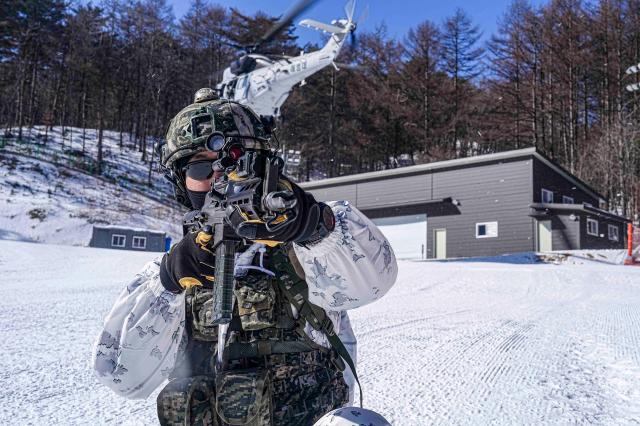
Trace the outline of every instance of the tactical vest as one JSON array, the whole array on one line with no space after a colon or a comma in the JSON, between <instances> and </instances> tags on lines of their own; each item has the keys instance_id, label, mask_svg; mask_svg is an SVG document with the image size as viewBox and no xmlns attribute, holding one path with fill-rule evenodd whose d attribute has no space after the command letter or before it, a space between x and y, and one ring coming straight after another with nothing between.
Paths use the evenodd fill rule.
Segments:
<instances>
[{"instance_id":1,"label":"tactical vest","mask_svg":"<svg viewBox=\"0 0 640 426\"><path fill-rule=\"evenodd\" d=\"M222 369L216 374L218 327L212 325L207 313L211 311L212 289L197 287L187 290L185 300L186 308L185 325L188 335L188 343L183 360L177 364L170 377L170 382L158 396L158 413L161 425L249 425L253 426L282 425L311 425L324 414L347 403L348 399L348 388L343 378L344 363L335 349L328 349L313 342L303 330L308 318L317 323L314 328L325 328L333 332L331 321L322 309L314 305L313 312L309 314L309 304L303 300L295 286L307 285L294 270L283 250L276 254L271 248L265 264L267 268L278 272L275 278L251 269L245 277L236 279L234 292L236 299L232 320L228 329Z\"/></svg>"}]
</instances>

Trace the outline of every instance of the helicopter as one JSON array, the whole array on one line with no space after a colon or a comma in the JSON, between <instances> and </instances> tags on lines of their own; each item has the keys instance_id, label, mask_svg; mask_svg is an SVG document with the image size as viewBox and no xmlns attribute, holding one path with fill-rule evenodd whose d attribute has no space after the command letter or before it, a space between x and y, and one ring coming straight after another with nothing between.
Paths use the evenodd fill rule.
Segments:
<instances>
[{"instance_id":1,"label":"helicopter","mask_svg":"<svg viewBox=\"0 0 640 426\"><path fill-rule=\"evenodd\" d=\"M329 25L312 19L304 19L297 25L321 31L330 35L326 45L319 50L307 53L303 51L297 56L282 56L278 59L257 53L258 48L269 41L312 5L317 0L302 0L297 3L286 16L280 19L258 42L251 46L234 46L243 48L244 53L223 71L221 82L215 85L219 98L232 100L249 106L259 115L279 117L281 107L296 84L305 85L305 79L328 65L333 65L336 70L348 66L334 62L349 35L353 40L356 22L353 18L356 4L355 0L349 0L345 6L346 19L333 20ZM358 20L362 21L368 9L365 9Z\"/></svg>"}]
</instances>

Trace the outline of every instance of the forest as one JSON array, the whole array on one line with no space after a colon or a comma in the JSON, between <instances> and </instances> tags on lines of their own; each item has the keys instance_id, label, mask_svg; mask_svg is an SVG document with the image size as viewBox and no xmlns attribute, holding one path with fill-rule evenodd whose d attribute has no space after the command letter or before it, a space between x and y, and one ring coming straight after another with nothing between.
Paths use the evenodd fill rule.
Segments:
<instances>
[{"instance_id":1,"label":"forest","mask_svg":"<svg viewBox=\"0 0 640 426\"><path fill-rule=\"evenodd\" d=\"M442 22L431 22L426 6L422 23L408 30L400 40L389 36L383 23L370 32L358 30L356 42L343 48L339 62L352 65L338 71L329 66L294 89L284 105L278 132L281 145L300 151L301 163L294 176L302 181L380 170L534 146L609 198L609 210L632 217L640 210L640 91L625 91L627 85L640 82L640 73L626 75L625 70L640 61L640 0L552 0L538 8L523 0L514 0L499 18L496 34L483 35L474 19L460 8ZM122 143L136 144L142 162L150 162L148 145L161 139L170 119L192 100L195 90L215 86L224 70L239 54L230 44L250 44L278 19L262 12L252 16L211 2L193 0L188 13L177 19L165 0L101 0L96 3L71 3L61 0L4 0L0 6L0 124L5 137L22 138L25 130L34 125L57 126L120 131ZM293 55L319 47L299 43L292 26L267 46L267 53ZM100 174L101 140L98 136L97 170Z\"/></svg>"}]
</instances>

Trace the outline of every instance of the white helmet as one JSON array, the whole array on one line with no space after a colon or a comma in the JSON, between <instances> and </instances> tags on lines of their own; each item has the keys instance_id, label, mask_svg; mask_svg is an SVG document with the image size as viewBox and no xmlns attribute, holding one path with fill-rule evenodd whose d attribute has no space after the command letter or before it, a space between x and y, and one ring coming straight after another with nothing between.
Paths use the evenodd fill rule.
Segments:
<instances>
[{"instance_id":1,"label":"white helmet","mask_svg":"<svg viewBox=\"0 0 640 426\"><path fill-rule=\"evenodd\" d=\"M357 407L349 406L336 409L326 414L316 422L313 426L358 426L362 425L373 426L391 426L391 424L381 415L373 411Z\"/></svg>"}]
</instances>

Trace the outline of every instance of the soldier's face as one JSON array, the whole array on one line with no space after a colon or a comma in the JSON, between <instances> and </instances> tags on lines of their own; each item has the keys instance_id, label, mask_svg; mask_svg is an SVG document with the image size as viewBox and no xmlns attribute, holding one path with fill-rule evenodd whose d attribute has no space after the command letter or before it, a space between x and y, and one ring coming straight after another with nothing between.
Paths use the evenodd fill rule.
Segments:
<instances>
[{"instance_id":1,"label":"soldier's face","mask_svg":"<svg viewBox=\"0 0 640 426\"><path fill-rule=\"evenodd\" d=\"M212 173L206 177L201 177L196 174L192 175L187 171L185 178L185 185L188 190L201 192L202 191L210 191L212 181L218 179L223 175L223 171L214 171L211 167L213 163L217 158L216 152L204 151L195 154L189 161L186 166L188 170L189 164L192 164L199 163L197 167L209 167Z\"/></svg>"}]
</instances>

